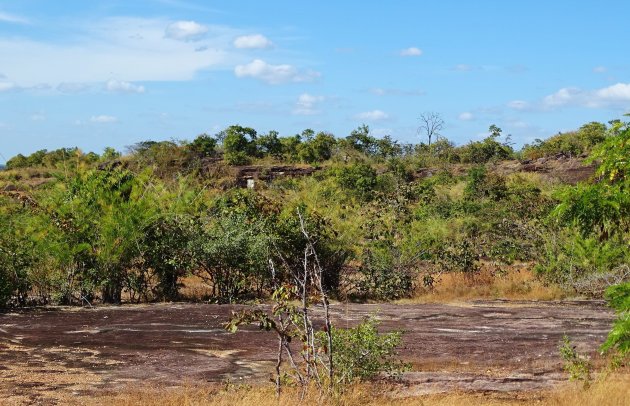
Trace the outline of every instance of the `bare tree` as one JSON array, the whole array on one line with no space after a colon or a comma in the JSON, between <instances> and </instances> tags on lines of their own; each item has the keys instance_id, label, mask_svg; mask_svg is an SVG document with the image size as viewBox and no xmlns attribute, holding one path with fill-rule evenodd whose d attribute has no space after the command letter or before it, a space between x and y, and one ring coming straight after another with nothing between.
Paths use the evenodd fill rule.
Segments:
<instances>
[{"instance_id":1,"label":"bare tree","mask_svg":"<svg viewBox=\"0 0 630 406\"><path fill-rule=\"evenodd\" d=\"M433 112L425 112L420 115L419 119L421 123L418 129L418 134L424 135L428 137L428 144L430 147L433 136L436 140L440 136L444 126L444 122L439 113Z\"/></svg>"}]
</instances>

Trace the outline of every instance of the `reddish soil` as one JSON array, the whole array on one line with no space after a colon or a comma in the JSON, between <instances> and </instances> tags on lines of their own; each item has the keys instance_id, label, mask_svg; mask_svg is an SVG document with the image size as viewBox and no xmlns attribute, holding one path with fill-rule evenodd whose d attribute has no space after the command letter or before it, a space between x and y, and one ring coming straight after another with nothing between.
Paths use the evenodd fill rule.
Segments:
<instances>
[{"instance_id":1,"label":"reddish soil","mask_svg":"<svg viewBox=\"0 0 630 406\"><path fill-rule=\"evenodd\" d=\"M266 380L272 371L275 343L273 334L259 331L254 327L245 328L234 334L227 333L221 327L233 311L243 306L175 303L113 307L36 309L0 314L0 398L26 403L55 404L63 393L69 396L115 390L131 383L177 386L185 382L219 382L223 380ZM413 365L414 372L405 373L401 390L405 393L424 393L450 390L513 391L547 388L564 379L557 348L564 333L570 335L580 351L594 354L610 327L613 314L599 302L552 302L480 301L454 305L334 304L333 309L336 325L343 327L355 324L367 315L378 314L384 330L400 329L405 331L401 357Z\"/></svg>"}]
</instances>

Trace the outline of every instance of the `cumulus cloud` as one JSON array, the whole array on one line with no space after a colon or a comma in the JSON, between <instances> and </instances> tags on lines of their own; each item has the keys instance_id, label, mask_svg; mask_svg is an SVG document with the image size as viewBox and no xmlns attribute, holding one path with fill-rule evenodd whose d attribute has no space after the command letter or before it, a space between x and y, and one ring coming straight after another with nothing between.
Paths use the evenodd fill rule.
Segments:
<instances>
[{"instance_id":1,"label":"cumulus cloud","mask_svg":"<svg viewBox=\"0 0 630 406\"><path fill-rule=\"evenodd\" d=\"M0 11L0 22L19 24L28 24L29 22L27 19L16 15Z\"/></svg>"},{"instance_id":2,"label":"cumulus cloud","mask_svg":"<svg viewBox=\"0 0 630 406\"><path fill-rule=\"evenodd\" d=\"M380 110L371 110L373 111L362 112L355 115L354 118L359 120L374 121L379 121L386 120L390 117L389 116L388 114Z\"/></svg>"},{"instance_id":3,"label":"cumulus cloud","mask_svg":"<svg viewBox=\"0 0 630 406\"><path fill-rule=\"evenodd\" d=\"M573 87L563 88L552 94L544 97L542 103L543 106L551 108L571 104L579 99L577 98L582 98L584 93L581 89Z\"/></svg>"},{"instance_id":4,"label":"cumulus cloud","mask_svg":"<svg viewBox=\"0 0 630 406\"><path fill-rule=\"evenodd\" d=\"M562 88L555 92L546 96L539 101L533 103L517 100L508 103L509 107L519 110L553 110L566 107L626 109L630 108L630 83L618 83L607 87L591 90L587 90L576 87L570 87Z\"/></svg>"},{"instance_id":5,"label":"cumulus cloud","mask_svg":"<svg viewBox=\"0 0 630 406\"><path fill-rule=\"evenodd\" d=\"M237 65L234 70L235 75L240 78L246 77L250 77L261 80L270 84L278 84L292 82L306 82L313 81L321 75L317 72L313 71L302 71L291 65L287 64L273 65L259 59L256 59L249 63L244 65Z\"/></svg>"},{"instance_id":6,"label":"cumulus cloud","mask_svg":"<svg viewBox=\"0 0 630 406\"><path fill-rule=\"evenodd\" d=\"M90 122L97 123L114 123L118 121L117 117L108 115L96 115L98 116L93 116L90 118Z\"/></svg>"},{"instance_id":7,"label":"cumulus cloud","mask_svg":"<svg viewBox=\"0 0 630 406\"><path fill-rule=\"evenodd\" d=\"M168 38L181 41L196 41L201 39L209 30L207 26L198 23L194 21L178 21L168 25L165 31L165 36Z\"/></svg>"},{"instance_id":8,"label":"cumulus cloud","mask_svg":"<svg viewBox=\"0 0 630 406\"><path fill-rule=\"evenodd\" d=\"M459 114L458 118L463 121L470 121L474 119L475 118L473 114L470 112L461 112L463 113Z\"/></svg>"},{"instance_id":9,"label":"cumulus cloud","mask_svg":"<svg viewBox=\"0 0 630 406\"><path fill-rule=\"evenodd\" d=\"M106 84L106 90L110 92L117 93L144 93L145 91L144 86L138 85L128 82L111 79Z\"/></svg>"},{"instance_id":10,"label":"cumulus cloud","mask_svg":"<svg viewBox=\"0 0 630 406\"><path fill-rule=\"evenodd\" d=\"M255 34L253 35L246 35L237 37L234 41L234 47L241 49L260 49L269 48L273 46L273 42L271 41L263 35L259 34Z\"/></svg>"},{"instance_id":11,"label":"cumulus cloud","mask_svg":"<svg viewBox=\"0 0 630 406\"><path fill-rule=\"evenodd\" d=\"M323 96L317 96L311 95L307 93L302 93L299 97L294 110L293 109L293 114L298 115L313 115L321 113L317 108L319 103L323 102L326 98Z\"/></svg>"},{"instance_id":12,"label":"cumulus cloud","mask_svg":"<svg viewBox=\"0 0 630 406\"><path fill-rule=\"evenodd\" d=\"M421 56L423 52L422 50L416 47L410 47L400 51L400 56Z\"/></svg>"},{"instance_id":13,"label":"cumulus cloud","mask_svg":"<svg viewBox=\"0 0 630 406\"><path fill-rule=\"evenodd\" d=\"M601 89L600 89L595 92L595 96L601 100L606 101L612 101L610 102L619 101L630 102L630 83L617 83L617 84Z\"/></svg>"}]
</instances>

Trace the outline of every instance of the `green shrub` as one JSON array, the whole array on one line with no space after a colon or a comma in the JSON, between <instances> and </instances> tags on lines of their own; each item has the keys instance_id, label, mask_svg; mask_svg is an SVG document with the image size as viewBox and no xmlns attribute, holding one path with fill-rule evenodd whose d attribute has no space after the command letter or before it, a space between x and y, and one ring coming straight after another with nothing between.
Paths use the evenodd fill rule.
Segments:
<instances>
[{"instance_id":1,"label":"green shrub","mask_svg":"<svg viewBox=\"0 0 630 406\"><path fill-rule=\"evenodd\" d=\"M609 287L605 294L608 304L617 312L617 318L614 322L612 330L609 333L606 341L602 346L602 351L615 351L617 356L615 360L616 363L625 362L630 354L630 282L626 282L621 284Z\"/></svg>"},{"instance_id":2,"label":"green shrub","mask_svg":"<svg viewBox=\"0 0 630 406\"><path fill-rule=\"evenodd\" d=\"M349 165L340 167L334 172L339 185L353 194L360 198L368 200L372 197L372 193L377 185L377 173L369 164L363 163L356 163Z\"/></svg>"},{"instance_id":3,"label":"green shrub","mask_svg":"<svg viewBox=\"0 0 630 406\"><path fill-rule=\"evenodd\" d=\"M560 348L560 355L564 362L564 369L569 375L570 380L575 380L582 381L585 388L589 387L592 380L591 375L592 365L588 358L578 353L576 349L572 344L568 336L564 335Z\"/></svg>"},{"instance_id":4,"label":"green shrub","mask_svg":"<svg viewBox=\"0 0 630 406\"><path fill-rule=\"evenodd\" d=\"M492 174L488 174L484 166L479 166L470 169L468 176L468 182L465 191L465 197L471 199L488 198L494 200L499 200L508 196L508 190L504 178L498 175Z\"/></svg>"},{"instance_id":5,"label":"green shrub","mask_svg":"<svg viewBox=\"0 0 630 406\"><path fill-rule=\"evenodd\" d=\"M368 380L376 377L382 373L395 378L410 367L398 360L396 349L401 343L402 333L397 331L386 333L379 333L377 329L379 322L374 316L367 318L356 327L346 329L333 327L332 331L333 343L333 360L335 367L335 380L337 385L344 386L354 382ZM326 348L324 332L318 332L318 338L322 347Z\"/></svg>"},{"instance_id":6,"label":"green shrub","mask_svg":"<svg viewBox=\"0 0 630 406\"><path fill-rule=\"evenodd\" d=\"M359 295L368 298L380 300L394 300L409 296L413 289L413 284L417 271L410 261L405 261L400 251L388 243L376 243L367 248L364 252L361 258L362 265L358 268L361 278L357 283L357 287Z\"/></svg>"}]
</instances>

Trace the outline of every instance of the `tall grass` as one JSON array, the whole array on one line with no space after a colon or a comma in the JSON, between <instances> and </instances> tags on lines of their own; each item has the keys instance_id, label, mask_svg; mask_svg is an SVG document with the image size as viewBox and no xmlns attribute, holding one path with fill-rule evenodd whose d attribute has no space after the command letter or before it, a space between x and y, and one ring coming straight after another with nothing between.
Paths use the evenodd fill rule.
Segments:
<instances>
[{"instance_id":1,"label":"tall grass","mask_svg":"<svg viewBox=\"0 0 630 406\"><path fill-rule=\"evenodd\" d=\"M148 388L124 391L115 395L88 399L81 404L113 404L121 406L134 406L138 405L155 406L217 406L250 405L260 406L319 405L361 406L366 405L404 406L417 405L453 406L468 405L474 406L485 405L525 405L532 404L562 406L617 406L628 405L630 401L630 374L617 374L604 381L596 383L587 390L578 385L569 384L551 391L539 391L512 393L451 393L404 397L404 391L390 386L378 385L355 385L339 397L322 397L315 391L311 391L301 397L297 389L287 389L280 398L276 399L273 386L220 388L216 386L175 388L168 389Z\"/></svg>"}]
</instances>

